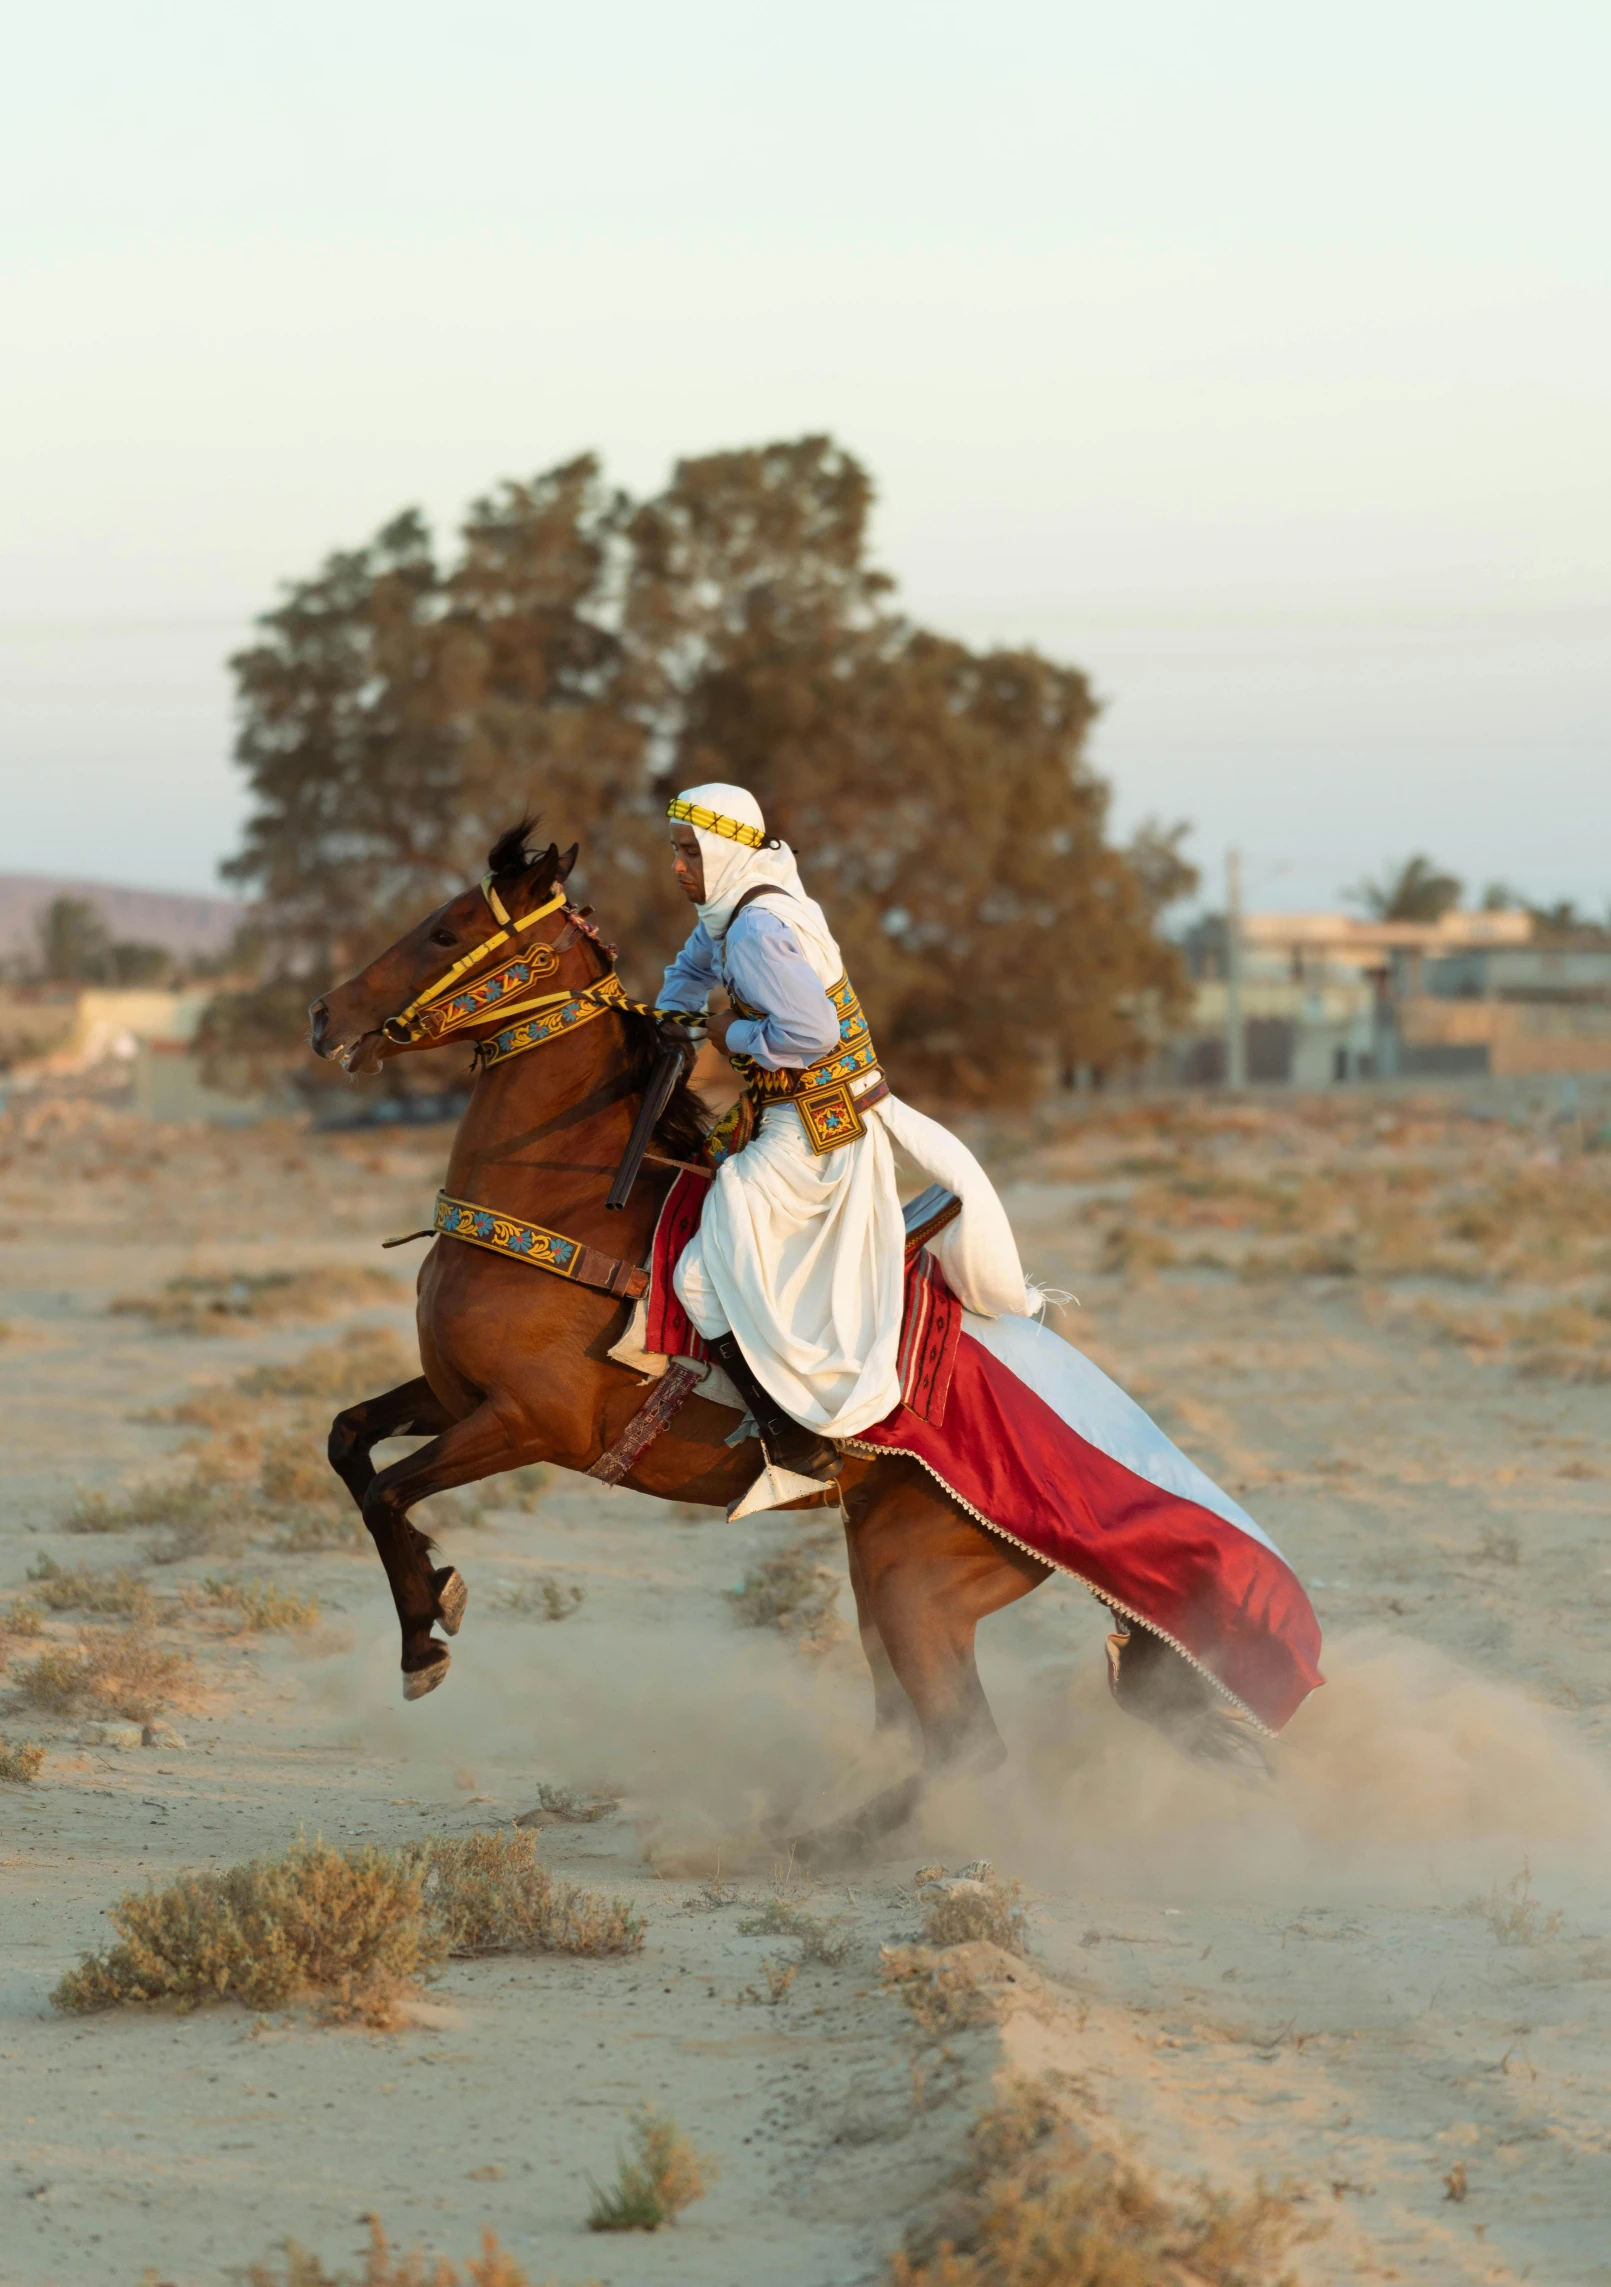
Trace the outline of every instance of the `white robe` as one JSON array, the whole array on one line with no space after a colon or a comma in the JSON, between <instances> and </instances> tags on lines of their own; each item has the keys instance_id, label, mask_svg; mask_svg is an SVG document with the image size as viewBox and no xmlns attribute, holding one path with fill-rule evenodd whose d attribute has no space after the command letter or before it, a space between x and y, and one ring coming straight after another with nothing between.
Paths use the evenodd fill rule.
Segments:
<instances>
[{"instance_id":1,"label":"white robe","mask_svg":"<svg viewBox=\"0 0 1611 2287\"><path fill-rule=\"evenodd\" d=\"M731 1330L761 1383L795 1419L829 1437L846 1438L888 1415L901 1397L897 1367L904 1287L904 1237L892 1145L898 1147L926 1181L942 1184L962 1198L962 1215L930 1243L950 1285L967 1308L986 1318L1026 1311L1028 1299L1016 1244L992 1182L972 1153L943 1126L892 1096L865 1111L866 1135L827 1154L814 1153L793 1103L768 1105L753 1139L719 1169L698 1230L677 1267L674 1285L697 1330L708 1339ZM825 989L845 972L816 904L787 894L767 898L767 910L788 925Z\"/></svg>"}]
</instances>

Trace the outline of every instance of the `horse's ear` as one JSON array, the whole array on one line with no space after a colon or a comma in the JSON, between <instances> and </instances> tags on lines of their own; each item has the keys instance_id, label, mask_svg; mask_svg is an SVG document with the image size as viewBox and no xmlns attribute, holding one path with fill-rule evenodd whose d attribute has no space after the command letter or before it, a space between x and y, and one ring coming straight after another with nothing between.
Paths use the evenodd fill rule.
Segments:
<instances>
[{"instance_id":1,"label":"horse's ear","mask_svg":"<svg viewBox=\"0 0 1611 2287\"><path fill-rule=\"evenodd\" d=\"M573 844L563 856L557 855L553 879L556 887L567 879L573 869L579 854L579 844Z\"/></svg>"}]
</instances>

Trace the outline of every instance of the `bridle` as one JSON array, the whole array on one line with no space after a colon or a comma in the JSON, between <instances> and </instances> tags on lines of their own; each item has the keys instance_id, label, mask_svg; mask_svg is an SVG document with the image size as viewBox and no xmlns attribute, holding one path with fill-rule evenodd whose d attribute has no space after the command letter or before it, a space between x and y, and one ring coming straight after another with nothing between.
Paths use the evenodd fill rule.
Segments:
<instances>
[{"instance_id":1,"label":"bridle","mask_svg":"<svg viewBox=\"0 0 1611 2287\"><path fill-rule=\"evenodd\" d=\"M511 917L489 873L479 884L498 928L457 960L379 1028L387 1038L402 1047L423 1039L436 1043L491 1015L516 1020L474 1045L477 1062L484 1068L531 1050L612 1010L655 1016L663 1013L629 998L614 969L615 946L605 944L583 908L571 907L562 889L518 920ZM579 991L530 992L530 986L558 970L558 957L580 936L590 937L610 964L606 974ZM464 975L542 920L563 909L569 925L553 943L539 941L488 974L461 985Z\"/></svg>"}]
</instances>

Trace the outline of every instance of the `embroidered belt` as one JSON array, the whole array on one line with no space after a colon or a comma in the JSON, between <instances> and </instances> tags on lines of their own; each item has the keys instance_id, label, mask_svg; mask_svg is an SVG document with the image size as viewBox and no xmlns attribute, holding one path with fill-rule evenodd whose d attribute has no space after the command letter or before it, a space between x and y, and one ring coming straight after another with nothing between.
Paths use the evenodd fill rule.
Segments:
<instances>
[{"instance_id":1,"label":"embroidered belt","mask_svg":"<svg viewBox=\"0 0 1611 2287\"><path fill-rule=\"evenodd\" d=\"M439 1191L435 1206L433 1231L492 1251L614 1296L634 1299L648 1290L649 1273L582 1242L508 1214L461 1201Z\"/></svg>"},{"instance_id":2,"label":"embroidered belt","mask_svg":"<svg viewBox=\"0 0 1611 2287\"><path fill-rule=\"evenodd\" d=\"M745 1074L747 1089L758 1113L777 1102L793 1102L813 1151L820 1156L858 1140L866 1132L862 1112L890 1095L859 999L846 976L827 990L839 1021L840 1045L831 1055L806 1070L763 1070L746 1057L734 1057L733 1064ZM740 1013L753 1019L761 1014L734 999Z\"/></svg>"}]
</instances>

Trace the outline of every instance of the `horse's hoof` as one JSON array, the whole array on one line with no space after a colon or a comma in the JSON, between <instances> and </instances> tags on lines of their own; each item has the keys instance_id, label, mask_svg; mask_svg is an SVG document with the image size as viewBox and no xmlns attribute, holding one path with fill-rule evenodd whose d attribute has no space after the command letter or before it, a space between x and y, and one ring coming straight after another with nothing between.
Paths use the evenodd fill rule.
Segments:
<instances>
[{"instance_id":1,"label":"horse's hoof","mask_svg":"<svg viewBox=\"0 0 1611 2287\"><path fill-rule=\"evenodd\" d=\"M462 1577L454 1567L449 1566L437 1571L432 1578L437 1602L437 1619L448 1635L454 1636L459 1632L468 1602L468 1589Z\"/></svg>"},{"instance_id":2,"label":"horse's hoof","mask_svg":"<svg viewBox=\"0 0 1611 2287\"><path fill-rule=\"evenodd\" d=\"M859 1810L824 1827L790 1838L789 1849L802 1860L816 1866L849 1865L872 1855L877 1844L887 1843L911 1822L919 1807L926 1785L926 1775L920 1771L875 1796Z\"/></svg>"},{"instance_id":3,"label":"horse's hoof","mask_svg":"<svg viewBox=\"0 0 1611 2287\"><path fill-rule=\"evenodd\" d=\"M405 1701L413 1701L423 1698L436 1689L445 1679L451 1664L449 1654L443 1649L440 1657L424 1668L403 1672L402 1689Z\"/></svg>"}]
</instances>

